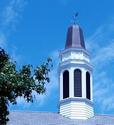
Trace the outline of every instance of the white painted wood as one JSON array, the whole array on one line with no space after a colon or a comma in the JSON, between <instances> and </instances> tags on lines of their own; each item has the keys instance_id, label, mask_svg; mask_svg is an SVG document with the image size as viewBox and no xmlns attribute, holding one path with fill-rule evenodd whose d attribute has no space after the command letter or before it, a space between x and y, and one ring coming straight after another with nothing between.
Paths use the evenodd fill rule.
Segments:
<instances>
[{"instance_id":1,"label":"white painted wood","mask_svg":"<svg viewBox=\"0 0 114 125\"><path fill-rule=\"evenodd\" d=\"M59 84L60 88L60 92L59 90L60 94L60 102L63 98L63 72L61 72L60 75L60 82Z\"/></svg>"},{"instance_id":2,"label":"white painted wood","mask_svg":"<svg viewBox=\"0 0 114 125\"><path fill-rule=\"evenodd\" d=\"M94 116L93 109L93 107L89 105L84 102L70 102L66 104L62 104L60 107L60 114L66 117L73 119L87 119Z\"/></svg>"},{"instance_id":3,"label":"white painted wood","mask_svg":"<svg viewBox=\"0 0 114 125\"><path fill-rule=\"evenodd\" d=\"M73 101L69 101L66 103L60 104L60 114L66 117L73 119L87 119L94 116L94 110L92 104L90 107L89 103L87 103L85 102L86 96L86 74L87 70L89 72L91 77L90 76L91 96L91 100L86 99L91 102L93 101L93 97L92 80L92 68L90 63L90 59L89 56L85 50L74 50L70 49L67 51L65 50L60 53L61 62L60 63L60 96L60 101L64 101L63 96L63 72L66 70L70 71L69 72L69 98L77 98L79 97L74 97L74 70L76 69L80 69L82 72L82 98L81 96L82 101L81 102Z\"/></svg>"},{"instance_id":4,"label":"white painted wood","mask_svg":"<svg viewBox=\"0 0 114 125\"><path fill-rule=\"evenodd\" d=\"M81 69L82 73L82 98L86 98L86 72L84 68Z\"/></svg>"},{"instance_id":5,"label":"white painted wood","mask_svg":"<svg viewBox=\"0 0 114 125\"><path fill-rule=\"evenodd\" d=\"M90 81L91 85L90 83L91 87L91 101L93 101L93 85L92 81L93 83L92 75L91 73Z\"/></svg>"},{"instance_id":6,"label":"white painted wood","mask_svg":"<svg viewBox=\"0 0 114 125\"><path fill-rule=\"evenodd\" d=\"M71 66L69 74L69 78L70 84L69 82L70 86L69 88L70 94L70 98L73 98L74 96L74 90L73 92L74 88L74 83L73 76L74 78L73 70L74 70Z\"/></svg>"}]
</instances>

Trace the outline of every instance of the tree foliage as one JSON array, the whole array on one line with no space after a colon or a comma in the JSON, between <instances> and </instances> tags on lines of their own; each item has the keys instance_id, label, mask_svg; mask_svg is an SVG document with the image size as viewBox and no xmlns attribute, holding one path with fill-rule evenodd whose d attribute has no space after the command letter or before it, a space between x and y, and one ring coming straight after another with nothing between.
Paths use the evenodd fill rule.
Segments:
<instances>
[{"instance_id":1,"label":"tree foliage","mask_svg":"<svg viewBox=\"0 0 114 125\"><path fill-rule=\"evenodd\" d=\"M9 119L8 118L9 113L8 109L8 105L9 103L16 104L16 101L17 97L24 97L24 99L28 102L33 102L33 99L32 92L35 91L39 94L43 94L45 92L46 88L45 89L45 84L50 82L49 75L50 70L51 66L51 59L49 58L48 57L47 61L40 66L37 66L34 70L32 65L25 65L21 67L23 68L17 69L16 66L16 62L13 62L10 58L8 54L6 53L4 49L0 48L0 125L6 125Z\"/></svg>"}]
</instances>

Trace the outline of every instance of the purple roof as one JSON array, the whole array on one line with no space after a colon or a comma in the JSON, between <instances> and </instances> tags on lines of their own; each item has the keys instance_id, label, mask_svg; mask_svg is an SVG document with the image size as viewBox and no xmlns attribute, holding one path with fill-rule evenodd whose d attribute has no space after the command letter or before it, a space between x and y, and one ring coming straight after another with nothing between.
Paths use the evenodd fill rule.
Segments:
<instances>
[{"instance_id":1,"label":"purple roof","mask_svg":"<svg viewBox=\"0 0 114 125\"><path fill-rule=\"evenodd\" d=\"M68 28L68 29L66 42L65 49L70 48L81 48L85 49L85 45L84 40L83 33L80 27L78 26L80 25L76 25L74 24L72 25Z\"/></svg>"},{"instance_id":2,"label":"purple roof","mask_svg":"<svg viewBox=\"0 0 114 125\"><path fill-rule=\"evenodd\" d=\"M96 115L93 117L87 120L74 120L64 117L61 115L57 113L47 112L38 112L16 111L12 111L14 112L10 112L9 119L10 117L10 122L9 120L8 125L114 125L114 116L108 115Z\"/></svg>"}]
</instances>

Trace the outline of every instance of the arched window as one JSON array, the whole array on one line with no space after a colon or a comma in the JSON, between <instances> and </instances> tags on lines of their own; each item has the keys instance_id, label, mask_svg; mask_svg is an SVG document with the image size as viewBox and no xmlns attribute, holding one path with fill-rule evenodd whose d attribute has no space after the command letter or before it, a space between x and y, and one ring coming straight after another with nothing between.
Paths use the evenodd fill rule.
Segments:
<instances>
[{"instance_id":1,"label":"arched window","mask_svg":"<svg viewBox=\"0 0 114 125\"><path fill-rule=\"evenodd\" d=\"M81 70L80 69L76 69L75 71L74 69L74 96L77 97L82 97L82 77L81 79L82 75Z\"/></svg>"},{"instance_id":2,"label":"arched window","mask_svg":"<svg viewBox=\"0 0 114 125\"><path fill-rule=\"evenodd\" d=\"M65 70L67 71L64 71L63 76L63 99L69 97L69 71Z\"/></svg>"},{"instance_id":3,"label":"arched window","mask_svg":"<svg viewBox=\"0 0 114 125\"><path fill-rule=\"evenodd\" d=\"M86 72L86 98L91 99L91 92L90 89L91 91L90 82L90 73L88 72Z\"/></svg>"}]
</instances>

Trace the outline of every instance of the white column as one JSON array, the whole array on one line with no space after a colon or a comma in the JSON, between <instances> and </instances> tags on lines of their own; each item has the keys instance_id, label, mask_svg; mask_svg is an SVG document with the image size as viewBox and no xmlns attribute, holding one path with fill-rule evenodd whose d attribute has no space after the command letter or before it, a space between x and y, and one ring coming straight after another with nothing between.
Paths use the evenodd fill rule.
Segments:
<instances>
[{"instance_id":1,"label":"white column","mask_svg":"<svg viewBox=\"0 0 114 125\"><path fill-rule=\"evenodd\" d=\"M86 98L86 72L84 68L80 69L82 70L82 98Z\"/></svg>"},{"instance_id":2,"label":"white column","mask_svg":"<svg viewBox=\"0 0 114 125\"><path fill-rule=\"evenodd\" d=\"M64 99L63 98L63 72L60 72L60 83L59 81L60 86L59 84L60 90L60 100Z\"/></svg>"},{"instance_id":3,"label":"white column","mask_svg":"<svg viewBox=\"0 0 114 125\"><path fill-rule=\"evenodd\" d=\"M72 68L70 68L69 73L69 88L70 98L74 97L74 69Z\"/></svg>"},{"instance_id":4,"label":"white column","mask_svg":"<svg viewBox=\"0 0 114 125\"><path fill-rule=\"evenodd\" d=\"M93 101L93 84L92 73L90 75L90 81L91 93L91 101Z\"/></svg>"}]
</instances>

